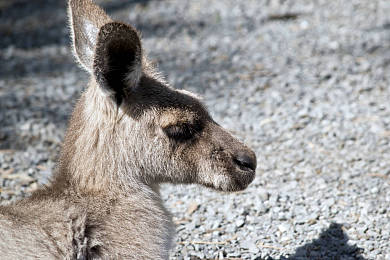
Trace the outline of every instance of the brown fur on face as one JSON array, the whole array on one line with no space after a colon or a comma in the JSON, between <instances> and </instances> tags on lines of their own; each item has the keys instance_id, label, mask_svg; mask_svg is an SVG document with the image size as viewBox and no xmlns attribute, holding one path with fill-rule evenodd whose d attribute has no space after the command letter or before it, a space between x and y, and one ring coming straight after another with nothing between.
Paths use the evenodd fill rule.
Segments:
<instances>
[{"instance_id":1,"label":"brown fur on face","mask_svg":"<svg viewBox=\"0 0 390 260\"><path fill-rule=\"evenodd\" d=\"M36 192L29 198L8 206L0 207L0 252L5 259L33 258L74 259L167 259L173 235L173 225L170 215L162 204L158 189L159 183L197 183L217 190L236 191L246 188L255 176L256 156L250 149L235 138L212 119L207 110L196 96L188 92L173 89L163 80L150 64L144 54L138 32L129 25L113 21L97 6L91 0L69 0L69 13L74 52L77 60L90 73L91 78L87 88L76 105L70 120L57 169L50 185Z\"/></svg>"}]
</instances>

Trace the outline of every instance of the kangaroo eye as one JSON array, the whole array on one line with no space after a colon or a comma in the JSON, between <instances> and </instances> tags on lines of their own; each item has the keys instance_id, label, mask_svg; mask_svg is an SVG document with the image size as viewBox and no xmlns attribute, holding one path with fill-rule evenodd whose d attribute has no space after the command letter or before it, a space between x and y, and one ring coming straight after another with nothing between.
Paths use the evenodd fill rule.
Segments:
<instances>
[{"instance_id":1,"label":"kangaroo eye","mask_svg":"<svg viewBox=\"0 0 390 260\"><path fill-rule=\"evenodd\" d=\"M180 142L183 142L193 138L196 133L196 130L192 126L185 124L181 125L173 125L163 128L164 131L168 137Z\"/></svg>"}]
</instances>

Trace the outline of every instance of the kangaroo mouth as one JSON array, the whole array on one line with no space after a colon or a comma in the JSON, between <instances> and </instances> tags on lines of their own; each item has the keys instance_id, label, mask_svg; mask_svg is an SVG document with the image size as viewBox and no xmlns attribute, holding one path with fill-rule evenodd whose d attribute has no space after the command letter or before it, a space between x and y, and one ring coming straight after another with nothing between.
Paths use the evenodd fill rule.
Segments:
<instances>
[{"instance_id":1,"label":"kangaroo mouth","mask_svg":"<svg viewBox=\"0 0 390 260\"><path fill-rule=\"evenodd\" d=\"M239 171L233 173L226 177L228 179L226 183L217 185L207 185L205 186L211 187L220 191L228 192L232 192L241 191L247 188L250 183L254 180L255 176L255 171L253 170L237 170Z\"/></svg>"},{"instance_id":2,"label":"kangaroo mouth","mask_svg":"<svg viewBox=\"0 0 390 260\"><path fill-rule=\"evenodd\" d=\"M246 189L250 183L254 180L255 176L255 170L253 170L248 168L244 170L241 170L238 174L236 173L233 177L234 184L233 187L234 189L231 191L240 191Z\"/></svg>"}]
</instances>

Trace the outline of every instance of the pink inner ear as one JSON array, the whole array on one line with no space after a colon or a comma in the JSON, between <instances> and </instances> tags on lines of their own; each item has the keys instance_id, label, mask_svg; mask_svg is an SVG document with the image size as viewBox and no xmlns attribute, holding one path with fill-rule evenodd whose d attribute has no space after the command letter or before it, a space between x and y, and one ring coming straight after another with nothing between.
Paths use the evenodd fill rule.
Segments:
<instances>
[{"instance_id":1,"label":"pink inner ear","mask_svg":"<svg viewBox=\"0 0 390 260\"><path fill-rule=\"evenodd\" d=\"M74 54L80 65L89 72L92 73L94 51L99 30L103 25L112 21L110 17L106 15L102 9L89 0L70 0L69 3L68 15L70 19L71 32L73 40Z\"/></svg>"},{"instance_id":2,"label":"pink inner ear","mask_svg":"<svg viewBox=\"0 0 390 260\"><path fill-rule=\"evenodd\" d=\"M92 22L87 19L84 19L84 28L86 37L90 44L89 46L95 46L96 44L96 40L99 30ZM87 48L86 52L92 56L93 56L93 49L91 48Z\"/></svg>"}]
</instances>

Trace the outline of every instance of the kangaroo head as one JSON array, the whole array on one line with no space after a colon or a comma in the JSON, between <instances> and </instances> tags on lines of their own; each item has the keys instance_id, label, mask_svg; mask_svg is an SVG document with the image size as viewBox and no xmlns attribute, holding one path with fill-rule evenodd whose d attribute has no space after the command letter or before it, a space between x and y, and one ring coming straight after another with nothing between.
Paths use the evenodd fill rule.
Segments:
<instances>
[{"instance_id":1,"label":"kangaroo head","mask_svg":"<svg viewBox=\"0 0 390 260\"><path fill-rule=\"evenodd\" d=\"M144 55L139 34L132 26L111 20L103 11L89 0L71 0L68 4L74 51L76 57L82 67L90 73L91 81L75 110L65 145L67 165L67 170L77 175L80 182L84 173L91 182L98 182L98 174L103 179L118 181L124 188L130 183L143 183L151 185L163 182L182 183L198 183L218 190L235 191L245 189L254 178L256 166L256 157L253 151L239 141L213 120L207 110L195 95L188 92L171 88L156 72Z\"/></svg>"}]
</instances>

